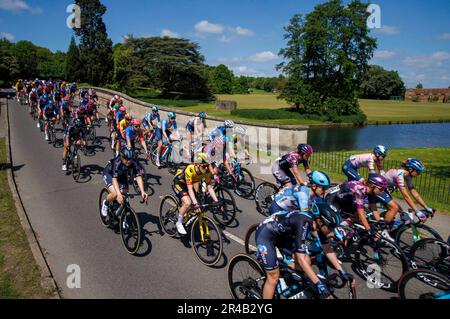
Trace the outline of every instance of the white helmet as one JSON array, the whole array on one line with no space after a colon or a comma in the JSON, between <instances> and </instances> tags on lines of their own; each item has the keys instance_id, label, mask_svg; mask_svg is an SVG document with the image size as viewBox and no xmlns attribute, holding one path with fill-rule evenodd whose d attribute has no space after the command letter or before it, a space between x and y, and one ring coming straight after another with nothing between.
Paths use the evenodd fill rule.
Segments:
<instances>
[{"instance_id":1,"label":"white helmet","mask_svg":"<svg viewBox=\"0 0 450 319\"><path fill-rule=\"evenodd\" d=\"M230 120L226 120L224 123L225 127L228 128L233 128L234 126L234 122Z\"/></svg>"},{"instance_id":2,"label":"white helmet","mask_svg":"<svg viewBox=\"0 0 450 319\"><path fill-rule=\"evenodd\" d=\"M115 100L118 100L119 98L118 94L117 96L116 94L114 97Z\"/></svg>"}]
</instances>

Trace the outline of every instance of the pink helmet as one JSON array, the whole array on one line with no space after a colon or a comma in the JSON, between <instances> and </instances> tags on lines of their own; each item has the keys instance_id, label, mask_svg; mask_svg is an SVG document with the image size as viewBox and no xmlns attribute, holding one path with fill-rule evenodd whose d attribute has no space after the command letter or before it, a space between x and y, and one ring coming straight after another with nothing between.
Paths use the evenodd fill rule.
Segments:
<instances>
[{"instance_id":1,"label":"pink helmet","mask_svg":"<svg viewBox=\"0 0 450 319\"><path fill-rule=\"evenodd\" d=\"M142 123L142 121L140 119L136 118L135 120L134 118L131 122L131 124L132 126L137 125L141 125Z\"/></svg>"},{"instance_id":2,"label":"pink helmet","mask_svg":"<svg viewBox=\"0 0 450 319\"><path fill-rule=\"evenodd\" d=\"M124 113L128 110L124 107L120 107L119 110L121 113Z\"/></svg>"}]
</instances>

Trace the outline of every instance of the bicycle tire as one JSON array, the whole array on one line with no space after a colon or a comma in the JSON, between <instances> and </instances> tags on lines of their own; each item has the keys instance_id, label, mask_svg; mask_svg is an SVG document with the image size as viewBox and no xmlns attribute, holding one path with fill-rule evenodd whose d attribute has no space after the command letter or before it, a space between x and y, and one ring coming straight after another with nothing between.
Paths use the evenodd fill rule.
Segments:
<instances>
[{"instance_id":1,"label":"bicycle tire","mask_svg":"<svg viewBox=\"0 0 450 319\"><path fill-rule=\"evenodd\" d=\"M221 232L217 224L210 218L206 216L202 216L203 226L207 228L207 234L202 234L206 238L206 242L197 236L201 235L199 225L198 227L200 218L198 216L191 226L191 244L195 254L199 261L205 265L210 266L216 265L222 257L223 251L223 241L222 237ZM215 254L213 258L209 259L203 257L200 253L199 248L204 245L209 254L209 252L212 249L218 250L217 254ZM211 239L211 234L213 231L217 233L217 239ZM202 230L205 231L205 229Z\"/></svg>"},{"instance_id":2,"label":"bicycle tire","mask_svg":"<svg viewBox=\"0 0 450 319\"><path fill-rule=\"evenodd\" d=\"M132 255L136 254L140 247L141 243L141 227L139 219L137 215L133 209L129 206L124 208L120 217L120 233L124 247L127 252ZM128 239L131 237L135 238L135 242L131 247L128 243Z\"/></svg>"},{"instance_id":3,"label":"bicycle tire","mask_svg":"<svg viewBox=\"0 0 450 319\"><path fill-rule=\"evenodd\" d=\"M399 279L409 268L408 260L405 254L397 244L384 238L376 239L367 237L363 237L359 242L355 253L354 264L359 273L369 282L375 287L381 288L390 291L396 291ZM388 267L386 255L390 255L392 260L398 263L392 269L388 269ZM377 240L377 245L382 247L375 252L371 243ZM402 269L400 273L396 273L398 269ZM368 251L373 251L373 253L368 253ZM387 274L386 274L388 270L392 270Z\"/></svg>"},{"instance_id":4,"label":"bicycle tire","mask_svg":"<svg viewBox=\"0 0 450 319\"><path fill-rule=\"evenodd\" d=\"M236 209L237 211L235 200L232 194L229 190L223 188L219 188L216 192L219 201L223 204L224 212L220 211L213 210L213 216L214 220L218 222L221 225L225 226L229 226L235 219L236 213Z\"/></svg>"},{"instance_id":5,"label":"bicycle tire","mask_svg":"<svg viewBox=\"0 0 450 319\"><path fill-rule=\"evenodd\" d=\"M257 261L247 255L239 254L232 258L228 266L227 271L228 287L229 285L230 292L233 299L263 299L262 291L266 276L266 272ZM241 274L246 267L248 271L238 280L234 280Z\"/></svg>"},{"instance_id":6,"label":"bicycle tire","mask_svg":"<svg viewBox=\"0 0 450 319\"><path fill-rule=\"evenodd\" d=\"M398 294L399 298L404 299L417 299L415 298L411 298L412 294L409 292L413 289L412 285L414 284L413 279L418 280L416 286L417 290L417 285L420 281L422 283L424 288L426 292L425 294L420 294L418 299L437 299L432 296L436 293L432 293L428 290L433 288L442 292L446 292L446 296L450 295L450 281L448 277L442 274L426 269L416 269L408 272L403 275L399 282L398 287Z\"/></svg>"},{"instance_id":7,"label":"bicycle tire","mask_svg":"<svg viewBox=\"0 0 450 319\"><path fill-rule=\"evenodd\" d=\"M276 194L278 191L278 187L273 184L266 182L262 182L257 188L255 192L255 201L257 209L258 212L267 217L269 216L269 208L272 201L272 195Z\"/></svg>"},{"instance_id":8,"label":"bicycle tire","mask_svg":"<svg viewBox=\"0 0 450 319\"><path fill-rule=\"evenodd\" d=\"M54 129L52 129L51 133L52 137L52 141L53 147L55 147L56 149L57 143L56 133Z\"/></svg>"},{"instance_id":9,"label":"bicycle tire","mask_svg":"<svg viewBox=\"0 0 450 319\"><path fill-rule=\"evenodd\" d=\"M74 180L78 182L81 176L81 163L80 154L79 156L76 152L72 158L71 168L72 170L72 176Z\"/></svg>"},{"instance_id":10,"label":"bicycle tire","mask_svg":"<svg viewBox=\"0 0 450 319\"><path fill-rule=\"evenodd\" d=\"M411 247L416 242L413 237L412 230L411 232L412 224L408 224L400 227L395 233L395 241L403 250L408 251ZM418 224L414 226L419 230L420 234L419 240L426 238L432 238L440 240L443 240L439 233L435 230L429 226L424 224Z\"/></svg>"},{"instance_id":11,"label":"bicycle tire","mask_svg":"<svg viewBox=\"0 0 450 319\"><path fill-rule=\"evenodd\" d=\"M100 193L99 200L99 208L100 218L103 225L103 226L108 227L110 227L111 223L111 219L109 215L105 217L105 216L102 215L102 212L103 200L106 200L106 198L109 193L107 189L105 188L104 187Z\"/></svg>"},{"instance_id":12,"label":"bicycle tire","mask_svg":"<svg viewBox=\"0 0 450 319\"><path fill-rule=\"evenodd\" d=\"M243 197L244 198L250 198L253 194L255 190L255 180L253 176L249 170L244 168L241 168L242 180L238 180L238 181L235 186L235 193L239 196ZM240 190L239 186L241 185L246 185L250 188L246 189L244 186L244 190ZM247 174L248 178L245 178Z\"/></svg>"},{"instance_id":13,"label":"bicycle tire","mask_svg":"<svg viewBox=\"0 0 450 319\"><path fill-rule=\"evenodd\" d=\"M178 200L171 195L167 195L162 198L160 205L159 216L160 224L165 233L172 237L176 236L178 233L176 227L176 223L178 220L179 204ZM168 203L168 207L163 207L166 202ZM173 226L168 226L168 224L173 224ZM167 210L169 207L170 211Z\"/></svg>"},{"instance_id":14,"label":"bicycle tire","mask_svg":"<svg viewBox=\"0 0 450 319\"><path fill-rule=\"evenodd\" d=\"M150 157L152 164L156 166L156 160L157 156L156 151L157 153L157 147L158 147L156 143L154 142L153 141L150 145L150 155L151 153Z\"/></svg>"},{"instance_id":15,"label":"bicycle tire","mask_svg":"<svg viewBox=\"0 0 450 319\"><path fill-rule=\"evenodd\" d=\"M432 270L450 276L450 244L441 240L429 238L427 238L417 242L411 247L410 252L410 258L414 261L418 268L423 268Z\"/></svg>"},{"instance_id":16,"label":"bicycle tire","mask_svg":"<svg viewBox=\"0 0 450 319\"><path fill-rule=\"evenodd\" d=\"M256 231L259 225L260 224L254 224L247 230L245 238L245 243L244 245L246 254L252 256L256 256L256 251L257 253L256 247L256 243L255 239ZM254 243L252 242L255 241L255 245L251 245ZM252 238L253 239L255 240L252 241Z\"/></svg>"}]
</instances>

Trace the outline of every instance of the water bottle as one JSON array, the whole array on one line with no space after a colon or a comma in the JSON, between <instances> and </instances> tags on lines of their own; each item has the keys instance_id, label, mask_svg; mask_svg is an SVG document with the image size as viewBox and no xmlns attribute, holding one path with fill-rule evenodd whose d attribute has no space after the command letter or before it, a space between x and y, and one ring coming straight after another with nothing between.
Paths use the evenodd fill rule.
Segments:
<instances>
[{"instance_id":1,"label":"water bottle","mask_svg":"<svg viewBox=\"0 0 450 319\"><path fill-rule=\"evenodd\" d=\"M280 296L283 296L287 298L290 294L290 290L286 282L285 278L281 277L279 280L277 287L277 291Z\"/></svg>"}]
</instances>

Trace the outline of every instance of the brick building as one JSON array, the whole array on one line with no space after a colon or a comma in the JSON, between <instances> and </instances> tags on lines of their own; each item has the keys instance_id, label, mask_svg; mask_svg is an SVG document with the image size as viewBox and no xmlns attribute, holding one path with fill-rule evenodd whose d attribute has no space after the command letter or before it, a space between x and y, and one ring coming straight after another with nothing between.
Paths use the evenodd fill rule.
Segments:
<instances>
[{"instance_id":1,"label":"brick building","mask_svg":"<svg viewBox=\"0 0 450 319\"><path fill-rule=\"evenodd\" d=\"M406 90L405 97L405 101L426 102L437 102L441 103L450 102L450 88L448 89L410 89Z\"/></svg>"}]
</instances>

